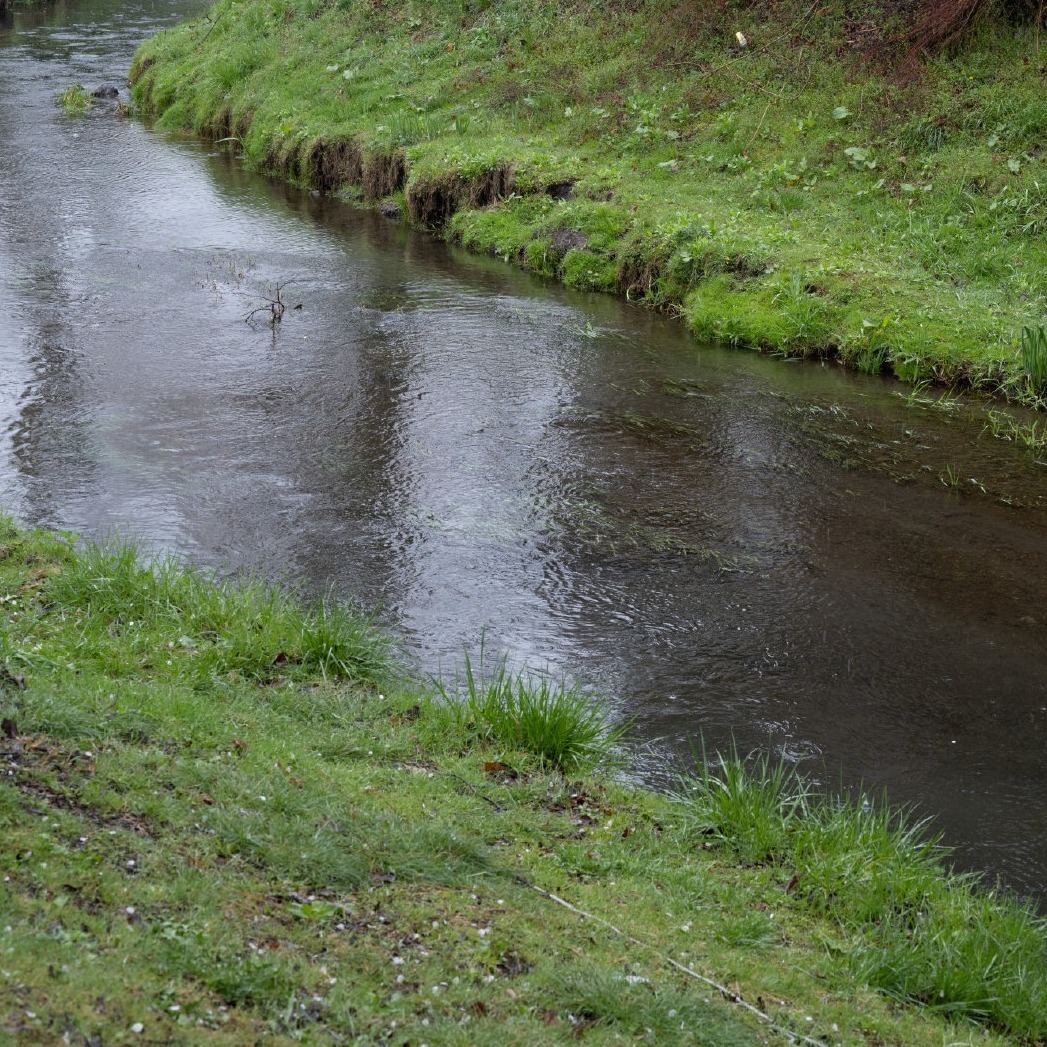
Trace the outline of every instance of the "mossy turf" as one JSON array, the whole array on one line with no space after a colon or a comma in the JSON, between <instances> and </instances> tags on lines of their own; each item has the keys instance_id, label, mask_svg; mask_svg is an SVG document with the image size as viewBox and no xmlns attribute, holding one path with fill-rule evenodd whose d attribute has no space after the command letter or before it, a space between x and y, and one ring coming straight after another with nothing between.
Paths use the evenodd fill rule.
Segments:
<instances>
[{"instance_id":1,"label":"mossy turf","mask_svg":"<svg viewBox=\"0 0 1047 1047\"><path fill-rule=\"evenodd\" d=\"M531 753L510 748L434 691L397 675L384 641L348 609L304 604L261 586L219 584L168 563L141 564L126 550L75 549L66 537L22 531L0 522L0 870L0 1041L14 1043L596 1044L618 1042L721 1045L784 1044L788 1038L668 962L670 958L721 984L813 1042L853 1045L1005 1044L1019 1041L993 1024L976 1027L954 996L922 999L941 955L925 935L893 1002L867 987L886 984L877 960L908 913L900 909L889 923L824 894L800 900L789 864L734 849L725 818L751 819L749 802L709 805L623 786L596 770L567 777ZM1047 1030L1047 1008L1031 989L1029 940L1042 955L1042 929L1016 906L1005 928L998 898L980 893L975 925L1000 937L992 976L1014 990L1008 1005L1028 1043ZM535 886L617 926L637 942L558 905ZM935 906L948 891L933 872ZM967 906L971 888L960 883L954 896ZM953 922L949 941L968 933Z\"/></svg>"},{"instance_id":2,"label":"mossy turf","mask_svg":"<svg viewBox=\"0 0 1047 1047\"><path fill-rule=\"evenodd\" d=\"M1034 31L988 20L958 53L908 68L906 80L863 55L888 17L871 9L783 0L768 4L511 0L390 5L364 0L221 0L208 14L143 44L131 68L136 98L167 129L189 129L234 143L247 163L310 185L372 200L395 196L413 218L467 245L584 290L615 291L682 314L698 336L787 354L829 356L867 372L889 371L907 381L970 385L1033 401L1038 391L1021 363L1021 329L1042 323L1047 306L1047 184L1041 155L1047 130L1047 100Z\"/></svg>"}]
</instances>

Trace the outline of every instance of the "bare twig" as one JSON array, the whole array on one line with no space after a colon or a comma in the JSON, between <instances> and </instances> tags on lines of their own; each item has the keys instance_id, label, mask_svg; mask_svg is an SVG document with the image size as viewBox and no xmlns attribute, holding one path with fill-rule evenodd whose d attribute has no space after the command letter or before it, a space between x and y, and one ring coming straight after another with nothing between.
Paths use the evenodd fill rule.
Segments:
<instances>
[{"instance_id":1,"label":"bare twig","mask_svg":"<svg viewBox=\"0 0 1047 1047\"><path fill-rule=\"evenodd\" d=\"M765 106L757 126L745 147L743 152L747 154L753 143L761 131L766 117L773 100L772 98ZM780 101L784 94L784 86L776 97Z\"/></svg>"},{"instance_id":2,"label":"bare twig","mask_svg":"<svg viewBox=\"0 0 1047 1047\"><path fill-rule=\"evenodd\" d=\"M220 15L212 21L210 27L205 35L198 41L196 46L200 46L205 42L220 20L222 16Z\"/></svg>"},{"instance_id":3,"label":"bare twig","mask_svg":"<svg viewBox=\"0 0 1047 1047\"><path fill-rule=\"evenodd\" d=\"M699 973L617 927L603 918L580 909L554 894L539 887L523 877L517 877L520 883L578 916L600 924L637 947L647 949L674 968L720 993L724 998L750 1012L773 1031L785 1037L792 1042L805 1044L809 1047L826 1047L823 1042L793 1031L777 1023L770 1015L749 1003L739 994L722 984Z\"/></svg>"},{"instance_id":4,"label":"bare twig","mask_svg":"<svg viewBox=\"0 0 1047 1047\"><path fill-rule=\"evenodd\" d=\"M258 313L268 313L268 323L271 328L275 328L282 320L287 304L283 296L284 289L291 284L300 281L287 281L281 284L270 285L261 296L264 304L255 307L244 317L244 321L249 323ZM300 308L300 304L293 307L296 309Z\"/></svg>"}]
</instances>

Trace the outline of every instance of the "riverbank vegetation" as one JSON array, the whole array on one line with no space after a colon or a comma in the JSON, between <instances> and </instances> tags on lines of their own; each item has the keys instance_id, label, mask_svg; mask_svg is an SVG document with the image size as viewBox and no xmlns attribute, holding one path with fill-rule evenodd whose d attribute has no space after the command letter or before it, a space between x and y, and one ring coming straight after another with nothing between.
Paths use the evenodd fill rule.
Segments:
<instances>
[{"instance_id":1,"label":"riverbank vegetation","mask_svg":"<svg viewBox=\"0 0 1047 1047\"><path fill-rule=\"evenodd\" d=\"M1024 905L946 868L946 857L917 823L864 796L824 799L786 767L729 756L701 761L673 795L655 795L616 780L624 739L584 691L468 664L460 684L422 685L398 669L389 643L353 610L331 601L311 605L260 584L216 582L168 561L145 563L129 547L75 548L68 536L22 532L5 520L0 525L0 869L0 1029L17 1042L520 1044L599 1043L924 1045L1034 1043L1047 1037L1045 925Z\"/></svg>"},{"instance_id":2,"label":"riverbank vegetation","mask_svg":"<svg viewBox=\"0 0 1047 1047\"><path fill-rule=\"evenodd\" d=\"M989 389L1035 403L1046 393L1039 362L1023 353L1023 328L1038 333L1047 314L1047 181L1044 165L1047 103L1037 5L756 2L641 0L637 3L443 0L392 5L364 0L220 0L208 14L145 43L133 61L136 98L167 129L191 129L236 146L246 163L313 187L373 201L472 247L584 290L611 291L681 314L698 336L786 354L831 357L867 372ZM930 55L921 45L950 45Z\"/></svg>"}]
</instances>

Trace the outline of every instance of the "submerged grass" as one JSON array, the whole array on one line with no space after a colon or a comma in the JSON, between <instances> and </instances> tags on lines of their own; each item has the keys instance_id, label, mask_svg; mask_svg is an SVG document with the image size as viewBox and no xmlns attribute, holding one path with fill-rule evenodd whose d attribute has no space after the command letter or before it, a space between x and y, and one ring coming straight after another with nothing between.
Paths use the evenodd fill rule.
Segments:
<instances>
[{"instance_id":1,"label":"submerged grass","mask_svg":"<svg viewBox=\"0 0 1047 1047\"><path fill-rule=\"evenodd\" d=\"M1022 350L1022 330L1047 314L1047 202L1041 145L1047 124L1033 28L989 21L949 55L927 60L907 78L862 55L863 30L847 5L680 3L646 0L634 5L506 0L478 6L440 0L420 8L358 0L220 0L207 15L157 36L138 50L131 73L136 98L164 126L235 140L246 163L352 199L405 201L410 218L464 244L583 290L613 291L681 315L699 337L786 354L834 358L866 372L888 371L907 381L983 387L1035 403L1038 380ZM737 50L739 26L749 45Z\"/></svg>"},{"instance_id":2,"label":"submerged grass","mask_svg":"<svg viewBox=\"0 0 1047 1047\"><path fill-rule=\"evenodd\" d=\"M831 945L859 977L893 997L1003 1028L1034 1041L1043 1037L1047 989L1047 923L1028 905L948 868L948 853L923 821L860 793L831 797L816 790L789 764L764 756L746 759L736 753L703 762L680 797L685 813L684 833L695 843L711 840L743 861L775 866L794 902L835 922L842 937Z\"/></svg>"},{"instance_id":3,"label":"submerged grass","mask_svg":"<svg viewBox=\"0 0 1047 1047\"><path fill-rule=\"evenodd\" d=\"M81 115L89 109L92 103L91 97L83 85L79 84L67 85L56 96L56 103L69 115Z\"/></svg>"},{"instance_id":4,"label":"submerged grass","mask_svg":"<svg viewBox=\"0 0 1047 1047\"><path fill-rule=\"evenodd\" d=\"M851 802L825 807L784 770L725 762L722 775L702 771L683 802L630 787L589 768L618 742L616 731L582 693L498 669L486 675L467 663L463 693L416 686L390 660L388 644L349 608L309 605L260 584L217 581L167 560L144 561L128 546L87 547L0 521L0 1038L19 1043L65 1042L546 1044L643 1042L720 1047L789 1043L792 1033L844 1046L1030 1043L1047 1035L1042 924L1015 902L941 871L937 846L897 815ZM715 979L771 1015L778 1031L734 1006L674 963ZM630 938L553 903L532 884L612 923Z\"/></svg>"}]
</instances>

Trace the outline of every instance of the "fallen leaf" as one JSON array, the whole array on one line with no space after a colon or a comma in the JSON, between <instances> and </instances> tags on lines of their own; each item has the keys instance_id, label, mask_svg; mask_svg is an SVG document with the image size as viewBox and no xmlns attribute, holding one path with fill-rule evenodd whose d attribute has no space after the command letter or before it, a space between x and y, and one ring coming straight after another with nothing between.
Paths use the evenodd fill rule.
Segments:
<instances>
[{"instance_id":1,"label":"fallen leaf","mask_svg":"<svg viewBox=\"0 0 1047 1047\"><path fill-rule=\"evenodd\" d=\"M505 763L498 761L485 761L483 767L484 773L488 775L494 775L503 774L510 778L514 779L518 777L518 772Z\"/></svg>"}]
</instances>

